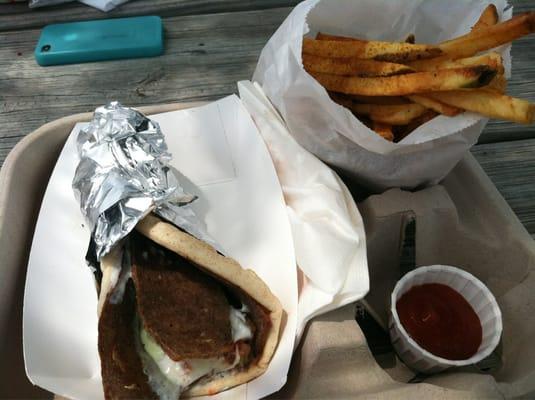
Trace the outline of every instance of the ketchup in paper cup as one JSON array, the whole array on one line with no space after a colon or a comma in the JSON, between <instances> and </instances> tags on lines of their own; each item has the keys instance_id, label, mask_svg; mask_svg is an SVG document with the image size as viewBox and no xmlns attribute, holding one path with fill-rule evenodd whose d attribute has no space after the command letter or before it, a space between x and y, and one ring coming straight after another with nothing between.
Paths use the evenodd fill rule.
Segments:
<instances>
[{"instance_id":1,"label":"ketchup in paper cup","mask_svg":"<svg viewBox=\"0 0 535 400\"><path fill-rule=\"evenodd\" d=\"M400 358L413 370L425 373L432 373L441 371L451 367L457 367L475 364L490 355L499 343L502 331L501 312L493 295L484 284L468 272L449 266L436 265L418 268L404 276L396 285L391 296L391 313L389 328L391 340Z\"/></svg>"}]
</instances>

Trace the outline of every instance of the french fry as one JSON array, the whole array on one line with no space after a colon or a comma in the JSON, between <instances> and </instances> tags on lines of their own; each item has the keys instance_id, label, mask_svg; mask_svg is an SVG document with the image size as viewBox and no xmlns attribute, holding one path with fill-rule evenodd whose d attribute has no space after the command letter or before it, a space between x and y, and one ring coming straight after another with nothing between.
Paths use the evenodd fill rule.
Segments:
<instances>
[{"instance_id":1,"label":"french fry","mask_svg":"<svg viewBox=\"0 0 535 400\"><path fill-rule=\"evenodd\" d=\"M367 42L367 40L357 39L357 38L341 36L337 35L333 35L320 32L318 32L316 36L316 40L340 41L348 41Z\"/></svg>"},{"instance_id":2,"label":"french fry","mask_svg":"<svg viewBox=\"0 0 535 400\"><path fill-rule=\"evenodd\" d=\"M368 116L372 121L392 125L403 125L407 124L412 120L422 115L426 110L426 108L418 104L410 103L411 104L393 105L361 104L353 103L350 107L355 114Z\"/></svg>"},{"instance_id":3,"label":"french fry","mask_svg":"<svg viewBox=\"0 0 535 400\"><path fill-rule=\"evenodd\" d=\"M535 118L535 105L524 100L500 94L490 90L482 89L476 90L459 90L433 93L427 94L431 97L444 103L470 111L482 114L489 117L512 121L520 123L529 124L533 123Z\"/></svg>"},{"instance_id":4,"label":"french fry","mask_svg":"<svg viewBox=\"0 0 535 400\"><path fill-rule=\"evenodd\" d=\"M531 33L535 32L535 12L528 12L514 17L507 21L471 32L455 39L444 42L439 45L440 49L447 55L452 58L470 57L479 52L491 49Z\"/></svg>"},{"instance_id":5,"label":"french fry","mask_svg":"<svg viewBox=\"0 0 535 400\"><path fill-rule=\"evenodd\" d=\"M353 105L353 100L348 96L341 94L333 92L329 92L329 95L331 99L332 100L336 103L343 106L344 107L351 110L351 109Z\"/></svg>"},{"instance_id":6,"label":"french fry","mask_svg":"<svg viewBox=\"0 0 535 400\"><path fill-rule=\"evenodd\" d=\"M367 78L338 76L329 74L319 73L311 73L312 76L323 86L328 90L341 93L371 96L401 96L417 93L479 87L488 84L495 74L494 71L485 66L478 66L453 69L448 69L431 72L422 72L386 77Z\"/></svg>"},{"instance_id":7,"label":"french fry","mask_svg":"<svg viewBox=\"0 0 535 400\"><path fill-rule=\"evenodd\" d=\"M499 17L495 4L490 4L485 8L480 17L473 27L471 28L471 32L477 31L493 25L497 24Z\"/></svg>"},{"instance_id":8,"label":"french fry","mask_svg":"<svg viewBox=\"0 0 535 400\"><path fill-rule=\"evenodd\" d=\"M428 110L420 116L414 119L406 125L402 126L398 126L394 127L395 142L399 142L420 126L436 117L438 114L432 110Z\"/></svg>"},{"instance_id":9,"label":"french fry","mask_svg":"<svg viewBox=\"0 0 535 400\"><path fill-rule=\"evenodd\" d=\"M504 71L502 56L496 52L491 52L482 55L454 60L448 59L449 58L444 59L441 57L433 59L423 60L417 61L410 64L414 69L420 71L432 71L441 69L456 68L480 65L486 65L500 73Z\"/></svg>"},{"instance_id":10,"label":"french fry","mask_svg":"<svg viewBox=\"0 0 535 400\"><path fill-rule=\"evenodd\" d=\"M435 99L425 95L411 95L407 97L408 99L427 108L435 111L440 114L448 116L454 116L464 111L462 109L440 102Z\"/></svg>"},{"instance_id":11,"label":"french fry","mask_svg":"<svg viewBox=\"0 0 535 400\"><path fill-rule=\"evenodd\" d=\"M303 66L330 94L334 101L349 109L367 125L387 140L399 141L419 126L438 115L454 116L465 110L475 112L490 117L528 124L535 122L535 105L527 101L504 95L507 84L502 57L496 52L477 54L499 46L518 38L535 32L535 12L527 12L500 23L496 7L490 4L483 11L469 33L433 46L414 43L414 35L409 35L402 43L394 43L368 40L318 33L316 39L303 38Z\"/></svg>"},{"instance_id":12,"label":"french fry","mask_svg":"<svg viewBox=\"0 0 535 400\"><path fill-rule=\"evenodd\" d=\"M443 55L433 58L413 61L406 64L417 71L433 71L441 69L441 65L446 64L450 64L456 61L450 55Z\"/></svg>"},{"instance_id":13,"label":"french fry","mask_svg":"<svg viewBox=\"0 0 535 400\"><path fill-rule=\"evenodd\" d=\"M352 95L344 95L358 103L367 104L391 105L406 104L410 103L410 101L403 97L399 96L374 96Z\"/></svg>"},{"instance_id":14,"label":"french fry","mask_svg":"<svg viewBox=\"0 0 535 400\"><path fill-rule=\"evenodd\" d=\"M318 32L316 36L317 41L318 40L322 40L341 41L352 41L367 42L367 40L359 39L351 37L347 37L343 36L327 34L326 33ZM415 35L411 33L407 36L403 42L413 44L415 44Z\"/></svg>"},{"instance_id":15,"label":"french fry","mask_svg":"<svg viewBox=\"0 0 535 400\"><path fill-rule=\"evenodd\" d=\"M426 111L425 107L413 103L393 104L359 104L354 102L350 96L342 95L335 93L329 93L332 100L355 113L370 119L371 121L370 129L375 129L372 124L376 123L390 125L402 125L406 124Z\"/></svg>"},{"instance_id":16,"label":"french fry","mask_svg":"<svg viewBox=\"0 0 535 400\"><path fill-rule=\"evenodd\" d=\"M404 65L380 61L351 58L332 58L316 56L308 54L303 54L302 59L305 70L313 72L319 72L337 75L369 77L380 76L389 76L411 72L415 72L412 68Z\"/></svg>"},{"instance_id":17,"label":"french fry","mask_svg":"<svg viewBox=\"0 0 535 400\"><path fill-rule=\"evenodd\" d=\"M436 46L404 43L395 43L375 41L366 41L350 40L346 41L318 40L304 37L303 42L302 53L325 57L342 58L352 57L366 59L373 59L379 61L384 61L402 63L415 60L434 57L439 55L443 52Z\"/></svg>"},{"instance_id":18,"label":"french fry","mask_svg":"<svg viewBox=\"0 0 535 400\"><path fill-rule=\"evenodd\" d=\"M502 94L505 93L507 86L507 81L503 72L502 74L497 74L485 88L486 89L492 90Z\"/></svg>"},{"instance_id":19,"label":"french fry","mask_svg":"<svg viewBox=\"0 0 535 400\"><path fill-rule=\"evenodd\" d=\"M415 35L413 34L409 34L404 41L406 43L415 44Z\"/></svg>"},{"instance_id":20,"label":"french fry","mask_svg":"<svg viewBox=\"0 0 535 400\"><path fill-rule=\"evenodd\" d=\"M442 43L438 46L443 50L444 54L433 59L421 60L417 60L407 64L419 71L426 70L431 70L439 68L441 64L451 62L458 59L466 57L470 57L479 52L490 49L509 42L519 37L535 32L535 12L529 12L514 17L507 21L486 27L481 27L467 34L451 40Z\"/></svg>"},{"instance_id":21,"label":"french fry","mask_svg":"<svg viewBox=\"0 0 535 400\"><path fill-rule=\"evenodd\" d=\"M372 123L372 128L378 135L382 137L386 140L391 142L394 140L394 136L391 125L381 123L374 121Z\"/></svg>"}]
</instances>

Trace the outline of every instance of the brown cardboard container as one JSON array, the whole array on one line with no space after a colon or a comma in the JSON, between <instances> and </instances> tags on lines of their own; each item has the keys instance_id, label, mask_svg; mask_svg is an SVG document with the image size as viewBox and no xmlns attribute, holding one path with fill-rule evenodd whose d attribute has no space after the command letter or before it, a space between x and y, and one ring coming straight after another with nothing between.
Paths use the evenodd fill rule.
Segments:
<instances>
[{"instance_id":1,"label":"brown cardboard container","mask_svg":"<svg viewBox=\"0 0 535 400\"><path fill-rule=\"evenodd\" d=\"M416 223L415 265L448 264L466 269L485 283L495 295L503 313L504 332L498 352L501 363L488 374L479 373L470 368L421 378L421 383L407 384L415 375L395 358L379 362L371 355L363 334L355 320L355 306L351 305L319 317L310 323L293 360L287 385L270 398L364 398L385 399L408 398L423 399L494 398L535 398L535 348L531 340L535 333L535 243L471 155L467 155L440 185L412 193L395 189L368 198L359 205L366 227L371 290L363 303L386 330L389 306L389 295L395 283L404 274L399 261L404 228L409 220ZM0 398L52 398L52 394L32 386L25 375L22 351L22 305L26 266L39 207L50 174L65 140L76 122L89 120L92 114L78 114L46 124L22 140L9 155L0 172L0 289L3 295L0 307ZM140 109L146 113L159 113L193 106L193 104L171 104Z\"/></svg>"}]
</instances>

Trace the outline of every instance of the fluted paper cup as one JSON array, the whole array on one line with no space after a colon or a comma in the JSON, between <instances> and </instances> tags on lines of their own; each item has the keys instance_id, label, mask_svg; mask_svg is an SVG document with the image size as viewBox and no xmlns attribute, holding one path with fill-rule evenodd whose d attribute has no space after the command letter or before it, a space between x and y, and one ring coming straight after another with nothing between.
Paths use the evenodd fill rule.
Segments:
<instances>
[{"instance_id":1,"label":"fluted paper cup","mask_svg":"<svg viewBox=\"0 0 535 400\"><path fill-rule=\"evenodd\" d=\"M485 285L470 273L451 266L435 265L415 269L398 281L391 295L391 311L389 325L390 338L398 355L409 368L424 373L434 373L453 367L459 367L477 363L491 354L499 343L502 331L502 323L501 312L493 295ZM435 355L423 348L411 338L401 323L396 308L397 301L412 287L430 283L444 284L455 290L465 298L478 316L482 327L482 341L476 354L466 360L449 360Z\"/></svg>"}]
</instances>

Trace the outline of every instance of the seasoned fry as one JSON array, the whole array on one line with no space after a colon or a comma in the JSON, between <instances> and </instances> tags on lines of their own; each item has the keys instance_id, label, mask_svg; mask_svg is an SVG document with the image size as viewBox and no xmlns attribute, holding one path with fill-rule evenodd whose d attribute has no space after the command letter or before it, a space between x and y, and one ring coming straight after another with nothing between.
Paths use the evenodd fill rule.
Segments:
<instances>
[{"instance_id":1,"label":"seasoned fry","mask_svg":"<svg viewBox=\"0 0 535 400\"><path fill-rule=\"evenodd\" d=\"M515 98L484 89L477 90L460 90L432 93L429 96L439 101L470 111L479 113L489 117L497 118L527 124L533 123L535 116L535 105L521 99Z\"/></svg>"},{"instance_id":2,"label":"seasoned fry","mask_svg":"<svg viewBox=\"0 0 535 400\"><path fill-rule=\"evenodd\" d=\"M489 4L484 10L475 25L471 28L471 32L477 31L484 28L497 24L499 17L497 10L494 4Z\"/></svg>"},{"instance_id":3,"label":"seasoned fry","mask_svg":"<svg viewBox=\"0 0 535 400\"><path fill-rule=\"evenodd\" d=\"M409 95L408 99L427 108L431 109L441 114L448 116L453 116L457 115L463 111L462 109L443 103L425 95Z\"/></svg>"},{"instance_id":4,"label":"seasoned fry","mask_svg":"<svg viewBox=\"0 0 535 400\"><path fill-rule=\"evenodd\" d=\"M438 46L443 50L444 54L435 58L423 60L417 60L407 64L419 71L427 71L442 68L441 65L465 57L470 57L479 52L490 49L509 42L517 38L535 32L535 12L531 12L516 16L507 21L486 27L482 27L463 36L442 43Z\"/></svg>"},{"instance_id":5,"label":"seasoned fry","mask_svg":"<svg viewBox=\"0 0 535 400\"><path fill-rule=\"evenodd\" d=\"M407 104L411 102L404 97L396 96L374 96L352 95L344 95L358 103L367 104L393 105L400 104Z\"/></svg>"},{"instance_id":6,"label":"seasoned fry","mask_svg":"<svg viewBox=\"0 0 535 400\"><path fill-rule=\"evenodd\" d=\"M337 75L369 77L380 76L388 76L406 73L415 71L410 67L400 64L371 60L351 58L332 58L316 56L308 54L303 54L302 57L304 67L306 71L327 73Z\"/></svg>"},{"instance_id":7,"label":"seasoned fry","mask_svg":"<svg viewBox=\"0 0 535 400\"><path fill-rule=\"evenodd\" d=\"M420 126L436 117L438 114L432 110L427 110L424 114L412 120L409 124L402 126L397 126L394 131L395 137L395 142L399 142L405 137L409 135L409 134Z\"/></svg>"},{"instance_id":8,"label":"seasoned fry","mask_svg":"<svg viewBox=\"0 0 535 400\"><path fill-rule=\"evenodd\" d=\"M347 104L359 103L364 104L393 105L407 104L412 103L407 98L399 96L372 96L354 95L350 95L333 92L328 92L332 100L351 109Z\"/></svg>"},{"instance_id":9,"label":"seasoned fry","mask_svg":"<svg viewBox=\"0 0 535 400\"><path fill-rule=\"evenodd\" d=\"M452 58L459 58L472 56L478 52L491 49L531 33L535 32L535 12L529 12L514 17L507 21L471 32L455 39L444 42L439 45L440 49L446 54Z\"/></svg>"},{"instance_id":10,"label":"seasoned fry","mask_svg":"<svg viewBox=\"0 0 535 400\"><path fill-rule=\"evenodd\" d=\"M312 76L323 86L328 90L341 93L371 96L399 96L425 92L451 90L460 88L479 87L488 84L495 74L494 71L485 66L478 66L453 69L448 69L431 72L420 72L409 74L372 78L346 77L320 73L311 73Z\"/></svg>"},{"instance_id":11,"label":"seasoned fry","mask_svg":"<svg viewBox=\"0 0 535 400\"><path fill-rule=\"evenodd\" d=\"M504 95L507 85L502 56L495 51L484 54L480 53L510 42L515 39L535 32L535 12L527 12L500 23L496 7L491 4L484 9L469 33L436 45L415 44L414 34L408 35L404 42L396 43L359 39L322 33L318 33L315 39L303 38L303 66L328 92L334 101L350 110L365 124L387 140L398 142L415 129L438 115L454 116L464 111L471 111L490 117L528 124L535 122L535 105L527 101Z\"/></svg>"},{"instance_id":12,"label":"seasoned fry","mask_svg":"<svg viewBox=\"0 0 535 400\"><path fill-rule=\"evenodd\" d=\"M354 113L368 116L373 121L391 125L403 125L407 124L412 120L422 115L426 110L426 108L418 104L410 103L411 104L393 105L359 104L355 103L351 105L351 109Z\"/></svg>"},{"instance_id":13,"label":"seasoned fry","mask_svg":"<svg viewBox=\"0 0 535 400\"><path fill-rule=\"evenodd\" d=\"M415 44L415 35L413 34L409 34L404 41L406 43Z\"/></svg>"},{"instance_id":14,"label":"seasoned fry","mask_svg":"<svg viewBox=\"0 0 535 400\"><path fill-rule=\"evenodd\" d=\"M327 34L326 33L318 32L316 36L317 41L318 40L322 40L341 41L352 41L367 42L367 40L359 39L356 38L343 36ZM411 33L406 38L403 42L413 44L415 44L415 35Z\"/></svg>"},{"instance_id":15,"label":"seasoned fry","mask_svg":"<svg viewBox=\"0 0 535 400\"><path fill-rule=\"evenodd\" d=\"M418 71L434 71L443 68L441 67L443 64L448 65L452 65L456 60L449 55L445 54L447 55L442 55L434 58L428 59L418 60L407 63L409 66Z\"/></svg>"},{"instance_id":16,"label":"seasoned fry","mask_svg":"<svg viewBox=\"0 0 535 400\"><path fill-rule=\"evenodd\" d=\"M391 142L394 140L394 136L392 130L392 126L387 124L380 123L373 120L372 124L372 128L375 132L386 140Z\"/></svg>"},{"instance_id":17,"label":"seasoned fry","mask_svg":"<svg viewBox=\"0 0 535 400\"><path fill-rule=\"evenodd\" d=\"M303 42L302 53L325 57L344 58L350 57L402 63L420 59L434 57L439 55L443 52L437 47L428 45L401 43L395 43L375 41L361 41L355 40L347 41L317 40L304 37Z\"/></svg>"},{"instance_id":18,"label":"seasoned fry","mask_svg":"<svg viewBox=\"0 0 535 400\"><path fill-rule=\"evenodd\" d=\"M419 71L432 71L441 69L454 68L481 65L486 65L500 73L504 71L502 56L496 52L491 52L489 53L472 57L453 60L447 58L440 57L432 59L416 61L410 64L415 69Z\"/></svg>"},{"instance_id":19,"label":"seasoned fry","mask_svg":"<svg viewBox=\"0 0 535 400\"><path fill-rule=\"evenodd\" d=\"M331 99L332 100L338 104L343 106L351 110L351 109L353 105L353 100L348 96L341 94L333 92L329 92L329 95Z\"/></svg>"},{"instance_id":20,"label":"seasoned fry","mask_svg":"<svg viewBox=\"0 0 535 400\"><path fill-rule=\"evenodd\" d=\"M329 93L332 100L355 113L369 118L372 122L371 128L375 130L374 123L393 125L405 125L415 118L416 118L426 112L426 108L417 104L411 103L390 105L372 104L359 104L354 102L351 97L334 93Z\"/></svg>"},{"instance_id":21,"label":"seasoned fry","mask_svg":"<svg viewBox=\"0 0 535 400\"><path fill-rule=\"evenodd\" d=\"M357 38L341 36L337 35L333 35L320 32L318 32L316 36L316 40L340 41L352 41L363 42L367 42L367 40L357 39Z\"/></svg>"},{"instance_id":22,"label":"seasoned fry","mask_svg":"<svg viewBox=\"0 0 535 400\"><path fill-rule=\"evenodd\" d=\"M497 74L492 80L485 88L486 89L493 90L499 93L505 93L507 85L507 81L504 74L502 72L501 74Z\"/></svg>"}]
</instances>

